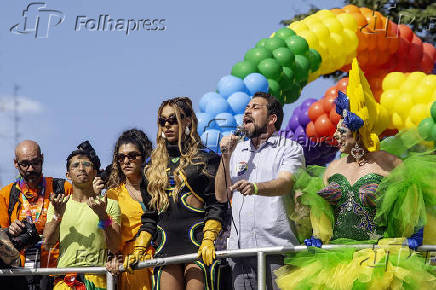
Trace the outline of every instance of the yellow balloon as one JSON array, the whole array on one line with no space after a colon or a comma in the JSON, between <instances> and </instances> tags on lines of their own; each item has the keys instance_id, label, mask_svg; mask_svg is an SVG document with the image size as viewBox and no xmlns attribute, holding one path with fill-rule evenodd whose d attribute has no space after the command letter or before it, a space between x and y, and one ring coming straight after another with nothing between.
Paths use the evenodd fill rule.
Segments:
<instances>
[{"instance_id":1,"label":"yellow balloon","mask_svg":"<svg viewBox=\"0 0 436 290\"><path fill-rule=\"evenodd\" d=\"M432 74L430 75L428 75L421 81L421 85L427 87L429 87L431 91L434 91L436 88L436 75Z\"/></svg>"},{"instance_id":2,"label":"yellow balloon","mask_svg":"<svg viewBox=\"0 0 436 290\"><path fill-rule=\"evenodd\" d=\"M318 38L317 38L315 34L308 30L300 32L297 34L307 40L307 42L309 46L309 48L317 49L319 46Z\"/></svg>"},{"instance_id":3,"label":"yellow balloon","mask_svg":"<svg viewBox=\"0 0 436 290\"><path fill-rule=\"evenodd\" d=\"M400 95L395 100L393 108L394 112L398 113L402 118L404 120L408 117L410 109L413 105L412 98L410 94L402 91Z\"/></svg>"},{"instance_id":4,"label":"yellow balloon","mask_svg":"<svg viewBox=\"0 0 436 290\"><path fill-rule=\"evenodd\" d=\"M397 89L401 83L403 83L406 79L406 77L404 73L398 72L394 72L387 74L387 76L383 79L382 86L383 90L385 91L391 89Z\"/></svg>"},{"instance_id":5,"label":"yellow balloon","mask_svg":"<svg viewBox=\"0 0 436 290\"><path fill-rule=\"evenodd\" d=\"M398 114L394 112L392 116L392 120L393 128L400 130L404 128L404 124L402 119L399 114Z\"/></svg>"},{"instance_id":6,"label":"yellow balloon","mask_svg":"<svg viewBox=\"0 0 436 290\"><path fill-rule=\"evenodd\" d=\"M385 107L379 104L378 104L376 110L377 108L377 121L375 124L374 129L376 133L378 135L382 133L385 129L389 127L390 123L390 117L388 112Z\"/></svg>"},{"instance_id":7,"label":"yellow balloon","mask_svg":"<svg viewBox=\"0 0 436 290\"><path fill-rule=\"evenodd\" d=\"M326 18L328 19L324 19L323 24L328 28L331 33L333 32L338 33L342 33L344 29L344 28L340 22L335 18Z\"/></svg>"},{"instance_id":8,"label":"yellow balloon","mask_svg":"<svg viewBox=\"0 0 436 290\"><path fill-rule=\"evenodd\" d=\"M356 52L357 49L359 44L359 40L355 32L354 32L348 28L344 29L342 36L343 35L345 43L348 44L343 48L346 50L347 54L348 55ZM339 14L342 15L348 15L346 14Z\"/></svg>"},{"instance_id":9,"label":"yellow balloon","mask_svg":"<svg viewBox=\"0 0 436 290\"><path fill-rule=\"evenodd\" d=\"M391 109L387 111L391 111L393 107L395 100L399 95L400 94L398 90L387 90L383 92L380 98L380 104L386 108Z\"/></svg>"},{"instance_id":10,"label":"yellow balloon","mask_svg":"<svg viewBox=\"0 0 436 290\"><path fill-rule=\"evenodd\" d=\"M404 125L405 129L411 129L416 127L416 125L412 122L410 117L407 117L406 122L405 120Z\"/></svg>"},{"instance_id":11,"label":"yellow balloon","mask_svg":"<svg viewBox=\"0 0 436 290\"><path fill-rule=\"evenodd\" d=\"M400 89L403 92L414 92L416 88L416 86L421 82L418 82L412 78L406 78L406 81L405 81L401 84Z\"/></svg>"},{"instance_id":12,"label":"yellow balloon","mask_svg":"<svg viewBox=\"0 0 436 290\"><path fill-rule=\"evenodd\" d=\"M431 100L433 91L432 91L430 87L421 85L418 85L415 90L413 99L415 103L427 103Z\"/></svg>"},{"instance_id":13,"label":"yellow balloon","mask_svg":"<svg viewBox=\"0 0 436 290\"><path fill-rule=\"evenodd\" d=\"M340 34L336 33L332 32L334 33L330 33L330 39L331 37L330 45L329 47L332 54L332 55L337 56L342 56L346 53L345 52L344 46L345 48L345 43L343 38Z\"/></svg>"},{"instance_id":14,"label":"yellow balloon","mask_svg":"<svg viewBox=\"0 0 436 290\"><path fill-rule=\"evenodd\" d=\"M352 32L356 32L358 27L357 21L356 20L353 16L349 14L343 13L344 14L340 14L336 15L336 19L342 24L345 29L350 29Z\"/></svg>"},{"instance_id":15,"label":"yellow balloon","mask_svg":"<svg viewBox=\"0 0 436 290\"><path fill-rule=\"evenodd\" d=\"M426 104L418 104L414 106L413 106L410 111L410 118L412 122L416 125L420 125L418 124L424 119L430 117L430 110L428 110L428 105Z\"/></svg>"},{"instance_id":16,"label":"yellow balloon","mask_svg":"<svg viewBox=\"0 0 436 290\"><path fill-rule=\"evenodd\" d=\"M413 72L409 74L408 73L407 79L416 83L418 83L422 81L426 76L426 74L422 72Z\"/></svg>"},{"instance_id":17,"label":"yellow balloon","mask_svg":"<svg viewBox=\"0 0 436 290\"><path fill-rule=\"evenodd\" d=\"M434 102L435 100L436 102L436 92L435 90L431 98L430 103Z\"/></svg>"},{"instance_id":18,"label":"yellow balloon","mask_svg":"<svg viewBox=\"0 0 436 290\"><path fill-rule=\"evenodd\" d=\"M309 30L309 28L306 24L301 21L297 21L292 23L289 25L289 28L293 30L293 31L297 33L302 31Z\"/></svg>"},{"instance_id":19,"label":"yellow balloon","mask_svg":"<svg viewBox=\"0 0 436 290\"><path fill-rule=\"evenodd\" d=\"M310 27L310 30L317 36L319 41L328 41L330 37L330 32L328 28L323 24L319 22Z\"/></svg>"},{"instance_id":20,"label":"yellow balloon","mask_svg":"<svg viewBox=\"0 0 436 290\"><path fill-rule=\"evenodd\" d=\"M336 15L332 12L329 10L322 9L324 10L319 10L318 12L313 15L317 16L320 20L323 20L327 18L335 18Z\"/></svg>"}]
</instances>

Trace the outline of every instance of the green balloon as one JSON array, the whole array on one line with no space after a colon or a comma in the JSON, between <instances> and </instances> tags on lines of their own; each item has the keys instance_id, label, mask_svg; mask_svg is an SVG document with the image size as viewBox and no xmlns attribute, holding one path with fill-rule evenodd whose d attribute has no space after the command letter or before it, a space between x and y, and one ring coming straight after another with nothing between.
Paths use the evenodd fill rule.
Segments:
<instances>
[{"instance_id":1,"label":"green balloon","mask_svg":"<svg viewBox=\"0 0 436 290\"><path fill-rule=\"evenodd\" d=\"M282 47L286 47L285 41L279 38L269 38L265 43L265 48L270 49L268 50L272 51L278 48Z\"/></svg>"},{"instance_id":2,"label":"green balloon","mask_svg":"<svg viewBox=\"0 0 436 290\"><path fill-rule=\"evenodd\" d=\"M322 61L321 55L319 54L317 50L313 49L309 49L309 50L306 55L308 59L310 64L310 68L311 72L314 72L318 70L320 65Z\"/></svg>"},{"instance_id":3,"label":"green balloon","mask_svg":"<svg viewBox=\"0 0 436 290\"><path fill-rule=\"evenodd\" d=\"M272 54L274 58L278 61L281 66L288 67L292 65L295 61L295 56L290 49L289 49L285 47L281 47L272 51Z\"/></svg>"},{"instance_id":4,"label":"green balloon","mask_svg":"<svg viewBox=\"0 0 436 290\"><path fill-rule=\"evenodd\" d=\"M267 79L269 87L269 90L271 94L276 95L280 92L280 86L278 82L274 79Z\"/></svg>"},{"instance_id":5,"label":"green balloon","mask_svg":"<svg viewBox=\"0 0 436 290\"><path fill-rule=\"evenodd\" d=\"M309 47L306 40L303 38L299 36L295 35L285 40L285 42L289 49L296 55L303 55L308 51Z\"/></svg>"},{"instance_id":6,"label":"green balloon","mask_svg":"<svg viewBox=\"0 0 436 290\"><path fill-rule=\"evenodd\" d=\"M259 72L263 75L268 79L277 79L279 78L282 71L280 64L279 64L276 59L268 58L263 60L259 63L258 68Z\"/></svg>"},{"instance_id":7,"label":"green balloon","mask_svg":"<svg viewBox=\"0 0 436 290\"><path fill-rule=\"evenodd\" d=\"M432 129L431 127L431 141L432 141L436 142L436 125L433 125Z\"/></svg>"},{"instance_id":8,"label":"green balloon","mask_svg":"<svg viewBox=\"0 0 436 290\"><path fill-rule=\"evenodd\" d=\"M257 72L257 67L252 62L246 61L241 61L237 63L232 67L232 70L231 74L242 79L246 77L248 74L252 73Z\"/></svg>"},{"instance_id":9,"label":"green balloon","mask_svg":"<svg viewBox=\"0 0 436 290\"><path fill-rule=\"evenodd\" d=\"M427 118L423 120L422 120L418 126L418 131L422 138L427 141L432 141L432 130L434 126L434 122L432 118Z\"/></svg>"},{"instance_id":10,"label":"green balloon","mask_svg":"<svg viewBox=\"0 0 436 290\"><path fill-rule=\"evenodd\" d=\"M294 31L287 27L285 27L280 29L274 34L274 38L279 38L285 40L295 35L296 35Z\"/></svg>"},{"instance_id":11,"label":"green balloon","mask_svg":"<svg viewBox=\"0 0 436 290\"><path fill-rule=\"evenodd\" d=\"M295 75L293 70L289 67L283 67L282 69L284 74L285 74L293 83L295 79Z\"/></svg>"},{"instance_id":12,"label":"green balloon","mask_svg":"<svg viewBox=\"0 0 436 290\"><path fill-rule=\"evenodd\" d=\"M282 90L286 90L290 88L293 83L293 80L289 78L288 77L285 73L282 73L280 77L278 82L279 82L280 87Z\"/></svg>"},{"instance_id":13,"label":"green balloon","mask_svg":"<svg viewBox=\"0 0 436 290\"><path fill-rule=\"evenodd\" d=\"M245 61L248 61L252 63L256 66L263 60L272 57L272 53L267 49L262 47L258 48L253 48L248 50L245 55L244 58Z\"/></svg>"},{"instance_id":14,"label":"green balloon","mask_svg":"<svg viewBox=\"0 0 436 290\"><path fill-rule=\"evenodd\" d=\"M296 55L295 58L295 65L292 67L295 74L295 78L297 82L300 82L308 79L308 76L310 65L309 61L305 56L301 55Z\"/></svg>"},{"instance_id":15,"label":"green balloon","mask_svg":"<svg viewBox=\"0 0 436 290\"><path fill-rule=\"evenodd\" d=\"M255 47L258 48L265 48L266 43L269 38L264 38L260 40L256 43Z\"/></svg>"},{"instance_id":16,"label":"green balloon","mask_svg":"<svg viewBox=\"0 0 436 290\"><path fill-rule=\"evenodd\" d=\"M284 92L285 96L286 96L284 101L288 104L291 103L295 102L299 97L301 94L301 89L297 84L293 83L294 84L291 84L290 88Z\"/></svg>"},{"instance_id":17,"label":"green balloon","mask_svg":"<svg viewBox=\"0 0 436 290\"><path fill-rule=\"evenodd\" d=\"M435 123L436 121L436 102L433 102L432 107L431 105L430 112L432 117Z\"/></svg>"}]
</instances>

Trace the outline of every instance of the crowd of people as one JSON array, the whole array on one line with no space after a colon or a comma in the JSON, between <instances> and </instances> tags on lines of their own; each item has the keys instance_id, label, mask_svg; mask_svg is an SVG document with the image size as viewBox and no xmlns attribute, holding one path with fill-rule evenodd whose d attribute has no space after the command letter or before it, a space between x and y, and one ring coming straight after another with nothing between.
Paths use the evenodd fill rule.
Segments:
<instances>
[{"instance_id":1,"label":"crowd of people","mask_svg":"<svg viewBox=\"0 0 436 290\"><path fill-rule=\"evenodd\" d=\"M116 289L257 289L257 261L255 257L232 258L227 261L216 259L216 249L243 249L274 246L291 246L300 244L293 219L295 202L309 206L313 235L303 242L308 246L315 246L314 251L290 256L274 255L267 256L266 289L362 289L417 288L434 288L436 283L435 269L414 251L407 260L397 252L397 262L390 261L390 269L381 274L362 261L376 251L326 251L316 248L325 243L359 242L387 238L402 238L413 249L421 245L425 230L427 209L435 205L434 158L428 154L404 160L380 150L378 138L371 132L375 112L361 113L370 100L367 84L355 63L350 74L350 90L337 99L337 109L342 118L335 135L339 148L346 156L331 163L322 175L311 176L305 166L303 148L297 143L278 135L283 119L283 107L276 98L266 93L255 93L244 111L243 137L232 135L223 137L220 142L221 156L203 146L197 130L198 122L189 98L179 97L163 101L158 110L158 130L155 149L144 132L135 128L123 132L115 144L112 163L102 171L99 157L88 140L82 143L66 158L66 179L43 176L44 155L36 141L24 140L16 146L14 164L19 173L18 178L0 191L1 268L22 267L55 267L62 268L104 266L118 278ZM7 289L106 289L105 275L71 273L66 275L44 276L0 276L0 284ZM198 260L184 264L174 264L135 270L138 262L157 257L169 257L198 252ZM410 162L423 165L427 169L411 182L406 182ZM377 243L385 247L379 260L386 256L392 244L382 239ZM218 242L228 230L231 234L225 243ZM224 275L225 267L230 267L231 275ZM297 191L301 194L298 199L292 194Z\"/></svg>"}]
</instances>

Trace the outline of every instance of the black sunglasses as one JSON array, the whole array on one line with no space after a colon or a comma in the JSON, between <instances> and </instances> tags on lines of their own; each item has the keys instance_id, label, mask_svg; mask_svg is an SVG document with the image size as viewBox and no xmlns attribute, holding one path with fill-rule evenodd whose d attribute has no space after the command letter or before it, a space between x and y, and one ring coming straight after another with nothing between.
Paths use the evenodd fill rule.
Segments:
<instances>
[{"instance_id":1,"label":"black sunglasses","mask_svg":"<svg viewBox=\"0 0 436 290\"><path fill-rule=\"evenodd\" d=\"M133 161L137 159L137 157L141 156L143 154L136 152L130 152L127 154L117 154L116 157L117 161L120 163L124 162L125 158L128 158L129 161Z\"/></svg>"},{"instance_id":2,"label":"black sunglasses","mask_svg":"<svg viewBox=\"0 0 436 290\"><path fill-rule=\"evenodd\" d=\"M17 161L17 163L21 168L26 169L30 167L31 164L34 167L38 167L42 165L42 159L40 158L32 160Z\"/></svg>"},{"instance_id":3,"label":"black sunglasses","mask_svg":"<svg viewBox=\"0 0 436 290\"><path fill-rule=\"evenodd\" d=\"M178 124L177 118L176 115L173 114L168 117L169 118L160 117L158 118L158 122L160 126L164 127L167 122L170 124L168 125L174 125ZM182 120L184 117L184 115L182 114L180 116Z\"/></svg>"}]
</instances>

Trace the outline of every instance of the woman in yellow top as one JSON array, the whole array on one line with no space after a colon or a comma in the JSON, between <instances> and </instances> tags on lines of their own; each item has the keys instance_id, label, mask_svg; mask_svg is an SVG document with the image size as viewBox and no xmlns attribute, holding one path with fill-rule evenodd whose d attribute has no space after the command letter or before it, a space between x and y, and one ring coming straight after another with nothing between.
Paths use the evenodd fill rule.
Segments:
<instances>
[{"instance_id":1,"label":"woman in yellow top","mask_svg":"<svg viewBox=\"0 0 436 290\"><path fill-rule=\"evenodd\" d=\"M133 246L135 237L141 225L141 216L145 207L141 195L142 171L147 159L151 155L152 144L143 131L135 129L124 131L118 139L115 146L112 165L112 170L107 183L107 192L108 198L117 200L121 211L121 240L120 253L123 258L133 252ZM118 289L151 289L151 269L147 269L137 270L132 273L124 272L119 276L119 285ZM107 269L114 274L118 274L118 269L121 264L117 259L112 259L107 265ZM151 247L147 250L151 256L153 249Z\"/></svg>"}]
</instances>

